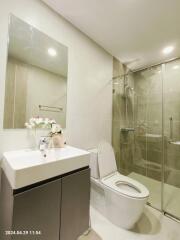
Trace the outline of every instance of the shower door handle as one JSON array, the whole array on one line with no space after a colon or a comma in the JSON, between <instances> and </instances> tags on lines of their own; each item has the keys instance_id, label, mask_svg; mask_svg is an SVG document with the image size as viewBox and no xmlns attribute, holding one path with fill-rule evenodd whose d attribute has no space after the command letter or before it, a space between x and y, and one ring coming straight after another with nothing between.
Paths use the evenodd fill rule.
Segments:
<instances>
[{"instance_id":1,"label":"shower door handle","mask_svg":"<svg viewBox=\"0 0 180 240\"><path fill-rule=\"evenodd\" d=\"M170 136L169 143L172 143L173 141L173 119L172 115L169 119L170 123Z\"/></svg>"}]
</instances>

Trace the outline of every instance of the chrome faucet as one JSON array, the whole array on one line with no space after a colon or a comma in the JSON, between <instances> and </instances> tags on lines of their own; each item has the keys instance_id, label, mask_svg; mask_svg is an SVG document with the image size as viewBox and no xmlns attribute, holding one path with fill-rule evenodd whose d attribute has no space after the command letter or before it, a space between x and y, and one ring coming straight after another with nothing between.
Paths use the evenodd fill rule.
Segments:
<instances>
[{"instance_id":1,"label":"chrome faucet","mask_svg":"<svg viewBox=\"0 0 180 240\"><path fill-rule=\"evenodd\" d=\"M49 138L51 137L41 137L39 143L39 149L44 157L46 157L47 156L46 151L48 149L49 143Z\"/></svg>"}]
</instances>

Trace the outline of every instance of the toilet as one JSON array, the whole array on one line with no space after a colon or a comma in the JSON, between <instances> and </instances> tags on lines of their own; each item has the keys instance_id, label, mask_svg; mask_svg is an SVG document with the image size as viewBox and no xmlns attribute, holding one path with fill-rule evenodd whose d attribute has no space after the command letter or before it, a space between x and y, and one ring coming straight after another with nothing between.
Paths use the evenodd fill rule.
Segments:
<instances>
[{"instance_id":1,"label":"toilet","mask_svg":"<svg viewBox=\"0 0 180 240\"><path fill-rule=\"evenodd\" d=\"M149 195L149 191L145 186L129 177L123 175L118 172L115 157L114 152L111 145L107 142L99 143L98 149L91 150L91 158L90 162L91 174L91 187L92 185L91 198L92 206L96 208L110 220L114 224L120 227L127 229L131 229L139 219L143 211L145 205L147 201Z\"/></svg>"}]
</instances>

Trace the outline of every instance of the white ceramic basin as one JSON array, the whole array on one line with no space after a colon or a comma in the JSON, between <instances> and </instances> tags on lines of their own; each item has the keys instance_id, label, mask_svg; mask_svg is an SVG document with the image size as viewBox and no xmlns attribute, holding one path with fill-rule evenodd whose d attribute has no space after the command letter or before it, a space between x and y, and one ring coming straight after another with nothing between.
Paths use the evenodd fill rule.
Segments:
<instances>
[{"instance_id":1,"label":"white ceramic basin","mask_svg":"<svg viewBox=\"0 0 180 240\"><path fill-rule=\"evenodd\" d=\"M47 150L47 156L43 157L42 153L39 151L27 150L23 150L6 152L2 155L4 156L2 163L2 167L13 189L17 189L25 186L57 176L89 165L89 160L90 156L89 152L76 148L69 146L64 147L66 148L53 149Z\"/></svg>"}]
</instances>

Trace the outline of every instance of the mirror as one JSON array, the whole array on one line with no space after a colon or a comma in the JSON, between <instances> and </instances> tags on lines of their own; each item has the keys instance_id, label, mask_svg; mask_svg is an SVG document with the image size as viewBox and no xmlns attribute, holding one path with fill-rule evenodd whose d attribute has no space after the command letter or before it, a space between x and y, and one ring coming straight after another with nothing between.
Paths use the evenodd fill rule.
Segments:
<instances>
[{"instance_id":1,"label":"mirror","mask_svg":"<svg viewBox=\"0 0 180 240\"><path fill-rule=\"evenodd\" d=\"M8 52L6 73L5 92L4 121L3 125L5 129L25 128L25 122L28 122L31 117L35 117L52 118L64 128L66 124L66 109L67 87L68 57L68 51L67 47L49 37L32 26L24 22L15 16L11 15L10 19L9 30Z\"/></svg>"}]
</instances>

